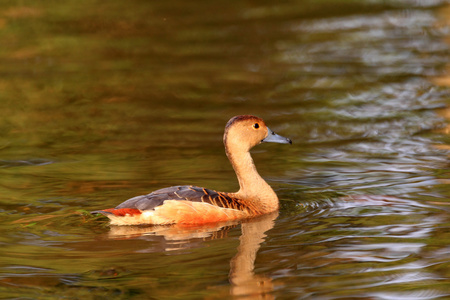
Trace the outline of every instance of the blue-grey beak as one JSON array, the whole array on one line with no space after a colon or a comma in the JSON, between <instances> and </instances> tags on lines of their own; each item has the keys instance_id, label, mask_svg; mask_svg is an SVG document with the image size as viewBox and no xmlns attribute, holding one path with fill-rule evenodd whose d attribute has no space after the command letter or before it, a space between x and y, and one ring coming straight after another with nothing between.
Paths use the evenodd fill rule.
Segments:
<instances>
[{"instance_id":1,"label":"blue-grey beak","mask_svg":"<svg viewBox=\"0 0 450 300\"><path fill-rule=\"evenodd\" d=\"M270 142L288 144L292 144L292 141L288 138L281 136L275 133L269 128L266 129L268 129L268 133L267 137L262 140L261 142Z\"/></svg>"}]
</instances>

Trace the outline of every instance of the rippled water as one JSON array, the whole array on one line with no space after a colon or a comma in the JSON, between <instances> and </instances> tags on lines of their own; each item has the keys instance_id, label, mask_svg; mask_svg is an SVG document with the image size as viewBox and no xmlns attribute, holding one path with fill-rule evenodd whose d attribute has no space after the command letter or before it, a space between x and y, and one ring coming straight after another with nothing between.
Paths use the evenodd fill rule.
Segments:
<instances>
[{"instance_id":1,"label":"rippled water","mask_svg":"<svg viewBox=\"0 0 450 300\"><path fill-rule=\"evenodd\" d=\"M448 136L450 5L447 1L355 1L215 2L93 2L77 0L62 3L11 1L0 4L0 133L0 298L35 299L231 299L235 298L322 299L450 299L449 175L448 164L450 141ZM106 219L89 216L88 211L115 206L128 198L171 185L192 184L229 192L238 189L236 178L224 154L222 142L223 127L231 116L246 113L262 116L273 130L294 140L293 146L264 144L254 148L253 155L257 168L278 193L281 203L280 212L250 221L188 228L172 227L109 227Z\"/></svg>"}]
</instances>

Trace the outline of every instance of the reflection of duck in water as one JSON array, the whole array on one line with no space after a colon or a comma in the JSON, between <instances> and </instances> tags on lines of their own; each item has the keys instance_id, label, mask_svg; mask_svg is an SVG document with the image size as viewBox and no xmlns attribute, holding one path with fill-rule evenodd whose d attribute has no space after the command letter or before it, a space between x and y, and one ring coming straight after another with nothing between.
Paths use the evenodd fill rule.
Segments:
<instances>
[{"instance_id":1,"label":"reflection of duck in water","mask_svg":"<svg viewBox=\"0 0 450 300\"><path fill-rule=\"evenodd\" d=\"M242 115L231 118L225 127L224 142L226 153L237 175L240 187L239 191L235 193L226 193L193 186L177 186L161 189L146 195L135 197L125 201L115 208L96 211L92 213L100 213L110 218L112 225L171 224L200 224L248 218L272 212L278 209L279 205L277 196L273 190L257 172L249 151L253 147L261 142L292 143L290 139L277 135L267 127L262 119L254 116Z\"/></svg>"},{"instance_id":2,"label":"reflection of duck in water","mask_svg":"<svg viewBox=\"0 0 450 300\"><path fill-rule=\"evenodd\" d=\"M261 216L241 221L233 221L186 226L182 225L158 226L113 226L107 233L107 239L132 239L133 243L122 244L129 246L125 250L129 252L135 251L139 253L146 253L176 251L183 251L188 249L204 247L204 243L213 240L226 238L231 230L240 224L241 228L241 233L236 255L231 259L229 277L230 286L226 286L221 283L219 286L211 286L219 293L224 293L222 298L226 298L228 293L234 296L242 297L246 299L274 299L272 294L274 287L271 277L263 274L255 274L255 261L258 251L266 237L266 232L273 228L279 212L275 211ZM147 298L151 298L153 290L150 290ZM116 271L108 268L106 272ZM103 269L96 272L105 272Z\"/></svg>"}]
</instances>

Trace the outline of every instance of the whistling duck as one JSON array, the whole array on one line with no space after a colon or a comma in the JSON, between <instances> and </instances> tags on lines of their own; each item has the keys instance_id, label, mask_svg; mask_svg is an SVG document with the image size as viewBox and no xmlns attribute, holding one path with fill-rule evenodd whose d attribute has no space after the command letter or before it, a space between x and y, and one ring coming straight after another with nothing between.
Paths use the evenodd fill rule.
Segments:
<instances>
[{"instance_id":1,"label":"whistling duck","mask_svg":"<svg viewBox=\"0 0 450 300\"><path fill-rule=\"evenodd\" d=\"M149 194L135 197L125 201L115 208L100 210L92 212L102 214L108 217L113 225L153 225L176 224L200 224L248 218L276 211L279 206L278 197L273 190L257 172L249 151L253 147L263 142L287 143L292 144L291 140L276 134L268 128L262 119L251 115L240 115L230 119L226 125L223 139L227 156L235 171L240 185L240 190L235 193L218 192L213 190L194 186L176 186L160 189Z\"/></svg>"}]
</instances>

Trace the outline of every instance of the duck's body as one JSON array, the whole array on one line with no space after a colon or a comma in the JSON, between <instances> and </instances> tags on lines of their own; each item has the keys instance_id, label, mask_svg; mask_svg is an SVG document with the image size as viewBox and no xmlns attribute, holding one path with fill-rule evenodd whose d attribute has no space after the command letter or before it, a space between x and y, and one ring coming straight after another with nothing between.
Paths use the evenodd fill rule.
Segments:
<instances>
[{"instance_id":1,"label":"duck's body","mask_svg":"<svg viewBox=\"0 0 450 300\"><path fill-rule=\"evenodd\" d=\"M289 139L277 135L268 128L262 119L254 116L245 115L232 118L226 125L224 137L225 150L239 180L240 190L235 193L226 193L193 186L177 186L160 189L149 194L132 198L122 203L115 208L92 212L103 214L109 218L112 225L136 225L193 224L201 224L248 218L275 211L279 208L278 198L273 190L258 173L249 152L252 147L262 142L292 143Z\"/></svg>"},{"instance_id":2,"label":"duck's body","mask_svg":"<svg viewBox=\"0 0 450 300\"><path fill-rule=\"evenodd\" d=\"M164 224L199 224L232 220L237 219L246 218L251 215L247 206L241 203L239 199L233 197L229 194L192 186L175 186L155 191L147 195L140 196L129 199L113 209L108 209L103 211L111 220L111 224L118 225L153 224L163 225Z\"/></svg>"}]
</instances>

